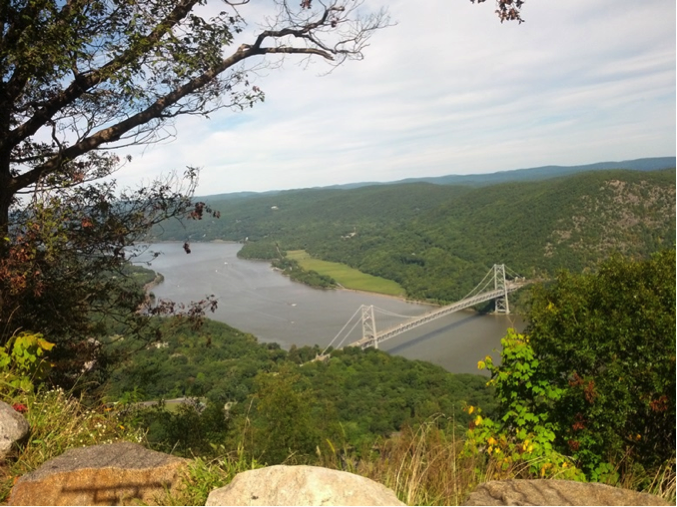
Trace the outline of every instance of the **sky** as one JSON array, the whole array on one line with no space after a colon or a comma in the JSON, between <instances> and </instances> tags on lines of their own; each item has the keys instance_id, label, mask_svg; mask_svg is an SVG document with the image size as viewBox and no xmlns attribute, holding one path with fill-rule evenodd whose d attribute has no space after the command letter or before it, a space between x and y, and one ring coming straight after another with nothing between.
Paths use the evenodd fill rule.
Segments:
<instances>
[{"instance_id":1,"label":"sky","mask_svg":"<svg viewBox=\"0 0 677 507\"><path fill-rule=\"evenodd\" d=\"M528 0L523 7L524 24L499 22L493 1L472 5L469 0L410 0L383 2L366 0L365 7L387 5L393 26L375 33L362 61L349 62L322 76L331 68L318 59L305 66L295 56L287 57L279 68L262 69L252 79L266 94L265 102L239 113L223 109L205 118L191 116L178 119L172 141L124 151L134 157L116 176L120 184L130 187L191 165L202 168L197 195L304 188L368 181L386 182L415 177L486 173L547 165L572 165L676 155L676 2L672 0ZM251 39L267 2L255 1L238 9L248 23L243 41Z\"/></svg>"}]
</instances>

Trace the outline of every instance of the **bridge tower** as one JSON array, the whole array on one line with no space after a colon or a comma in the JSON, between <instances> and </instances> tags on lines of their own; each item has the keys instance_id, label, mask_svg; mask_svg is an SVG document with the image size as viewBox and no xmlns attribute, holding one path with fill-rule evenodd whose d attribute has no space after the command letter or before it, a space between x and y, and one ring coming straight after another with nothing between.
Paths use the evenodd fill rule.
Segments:
<instances>
[{"instance_id":1,"label":"bridge tower","mask_svg":"<svg viewBox=\"0 0 677 507\"><path fill-rule=\"evenodd\" d=\"M368 306L366 305L361 305L362 319L362 336L364 341L369 344L373 344L374 348L378 349L378 343L376 339L376 326L374 314L374 309L373 305Z\"/></svg>"},{"instance_id":2,"label":"bridge tower","mask_svg":"<svg viewBox=\"0 0 677 507\"><path fill-rule=\"evenodd\" d=\"M505 264L500 265L496 264L493 266L494 270L494 286L495 290L501 290L504 294L495 300L495 313L509 314L510 312L509 308L508 293L505 275Z\"/></svg>"}]
</instances>

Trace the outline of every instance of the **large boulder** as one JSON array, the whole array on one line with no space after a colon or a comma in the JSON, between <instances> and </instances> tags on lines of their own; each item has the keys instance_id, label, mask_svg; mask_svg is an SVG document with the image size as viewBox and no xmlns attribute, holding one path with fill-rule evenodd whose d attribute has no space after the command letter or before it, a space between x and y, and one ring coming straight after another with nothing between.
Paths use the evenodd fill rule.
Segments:
<instances>
[{"instance_id":1,"label":"large boulder","mask_svg":"<svg viewBox=\"0 0 677 507\"><path fill-rule=\"evenodd\" d=\"M3 460L9 453L13 445L24 438L28 434L29 426L23 415L18 412L11 406L4 402L0 402L0 460Z\"/></svg>"},{"instance_id":2,"label":"large boulder","mask_svg":"<svg viewBox=\"0 0 677 507\"><path fill-rule=\"evenodd\" d=\"M158 496L176 491L179 485L180 471L186 465L187 460L145 449L142 445L126 442L71 449L58 457L46 462L38 469L20 478L14 486L9 501L9 505L119 505L133 502L145 504L155 504Z\"/></svg>"},{"instance_id":3,"label":"large boulder","mask_svg":"<svg viewBox=\"0 0 677 507\"><path fill-rule=\"evenodd\" d=\"M573 506L577 505L600 506L631 506L670 505L660 497L653 495L609 486L597 483L585 483L562 480L506 480L504 481L490 481L479 485L475 491L471 494L464 505L473 506L483 505L492 506L550 505Z\"/></svg>"},{"instance_id":4,"label":"large boulder","mask_svg":"<svg viewBox=\"0 0 677 507\"><path fill-rule=\"evenodd\" d=\"M290 466L279 465L239 473L228 486L214 490L209 494L206 506L228 505L237 506L256 506L260 505L281 506L331 506L335 505L356 506L365 505L380 506L389 505L398 506L405 505L398 500L394 492L382 485L364 477L345 472L310 466Z\"/></svg>"}]
</instances>

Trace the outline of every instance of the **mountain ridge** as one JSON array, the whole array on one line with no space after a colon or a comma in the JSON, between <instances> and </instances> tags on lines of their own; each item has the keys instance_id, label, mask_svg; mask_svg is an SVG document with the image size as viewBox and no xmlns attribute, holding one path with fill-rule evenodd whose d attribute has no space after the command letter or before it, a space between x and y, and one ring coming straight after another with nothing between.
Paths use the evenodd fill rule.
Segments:
<instances>
[{"instance_id":1,"label":"mountain ridge","mask_svg":"<svg viewBox=\"0 0 677 507\"><path fill-rule=\"evenodd\" d=\"M453 301L467 293L493 263L505 263L519 273L531 277L553 276L560 268L576 272L593 268L601 260L613 254L644 257L658 250L675 246L675 168L655 171L611 170L591 171L534 181L513 181L481 186L463 185L437 185L427 182L370 186L353 189L310 189L258 196L247 199L212 201L221 218L163 224L156 239L187 241L232 240L250 244L257 241L268 244L268 250L304 250L316 259L345 264L364 273L395 281L406 289L408 297L436 301Z\"/></svg>"},{"instance_id":2,"label":"mountain ridge","mask_svg":"<svg viewBox=\"0 0 677 507\"><path fill-rule=\"evenodd\" d=\"M652 157L620 161L609 161L571 166L550 165L501 171L491 173L458 175L454 174L430 177L415 177L392 181L382 182L360 182L283 190L275 190L260 192L247 191L205 195L198 198L208 201L238 199L268 195L272 196L285 192L292 192L302 190L348 190L362 187L414 183L430 183L440 185L451 185L455 184L475 186L481 186L513 181L537 181L570 175L580 172L616 169L623 169L639 171L651 171L677 167L677 157Z\"/></svg>"}]
</instances>

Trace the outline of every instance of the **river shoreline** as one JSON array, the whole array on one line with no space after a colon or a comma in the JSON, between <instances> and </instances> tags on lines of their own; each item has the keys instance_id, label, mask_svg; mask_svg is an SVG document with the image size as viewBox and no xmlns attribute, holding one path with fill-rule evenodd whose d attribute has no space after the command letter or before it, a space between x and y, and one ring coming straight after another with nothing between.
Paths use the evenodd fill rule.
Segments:
<instances>
[{"instance_id":1,"label":"river shoreline","mask_svg":"<svg viewBox=\"0 0 677 507\"><path fill-rule=\"evenodd\" d=\"M255 336L262 342L278 344L287 351L294 345L298 347L319 345L322 350L334 340L350 343L361 338L359 307L375 306L375 328L382 330L391 328L409 319L425 314L433 308L430 303L412 303L403 298L349 289L319 291L274 272L269 263L239 259L236 255L242 244L202 242L193 246L191 255L186 255L180 243L151 244L145 256L134 260L143 266L151 260L153 270L164 275L165 281L152 289L155 297L186 304L203 299L207 295L213 295L218 300L218 308L208 317ZM454 313L420 326L383 344L383 350L409 359L430 361L452 372L477 374L477 361L500 347L500 340L505 334L507 328L516 325L504 316L483 316L471 311ZM153 258L153 251L165 253Z\"/></svg>"},{"instance_id":2,"label":"river shoreline","mask_svg":"<svg viewBox=\"0 0 677 507\"><path fill-rule=\"evenodd\" d=\"M373 291L347 288L338 283L336 287L328 288L318 287L296 280L291 280L288 276L284 274L284 270L274 267L271 259L243 259L237 258L244 261L261 262L265 262L269 264L270 269L287 278L294 282L316 290L325 291L329 291L336 290L344 292L372 296L376 296L390 299L406 303L422 305L438 308L446 305L425 300L410 299L405 296L400 296ZM218 240L207 241L196 241L193 243L206 245L211 244L236 244L243 245L240 241ZM162 279L156 282L157 278L144 286L144 290L149 291L156 287L165 280L159 272L158 274ZM161 241L154 244L169 244L182 245L183 243L179 241Z\"/></svg>"},{"instance_id":3,"label":"river shoreline","mask_svg":"<svg viewBox=\"0 0 677 507\"><path fill-rule=\"evenodd\" d=\"M439 307L444 305L438 304L427 301L410 299L403 296L398 296L371 291L369 291L354 289L349 289L339 285L335 289L342 291L360 294L369 295L373 295L377 296L391 299L407 303L432 306L433 307Z\"/></svg>"},{"instance_id":4,"label":"river shoreline","mask_svg":"<svg viewBox=\"0 0 677 507\"><path fill-rule=\"evenodd\" d=\"M163 274L156 271L156 275L154 279L150 282L146 283L143 287L144 292L148 293L149 292L156 287L163 283L165 279L164 275Z\"/></svg>"},{"instance_id":5,"label":"river shoreline","mask_svg":"<svg viewBox=\"0 0 677 507\"><path fill-rule=\"evenodd\" d=\"M390 294L381 293L381 292L347 288L337 283L337 287L326 289L328 288L317 287L295 280L291 280L295 283L298 283L316 290L326 291L329 290L338 290L344 292L382 297L406 303L425 305L433 307L440 307L445 305L423 300L410 299L405 296L398 296ZM240 259L244 261L264 262L268 263L271 270L276 272L285 277L284 270L274 267L270 259ZM244 245L239 241L217 240L207 241L199 241L193 242L199 244L237 244ZM164 277L159 283L151 282L143 287L146 291L151 290L164 281ZM181 241L161 241L154 244L171 244L182 245Z\"/></svg>"}]
</instances>

